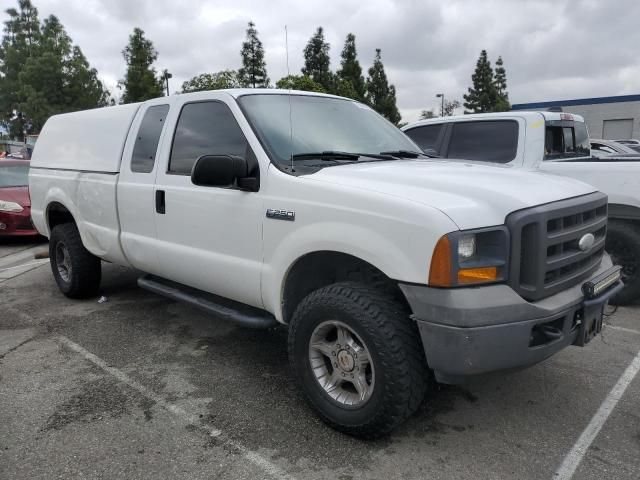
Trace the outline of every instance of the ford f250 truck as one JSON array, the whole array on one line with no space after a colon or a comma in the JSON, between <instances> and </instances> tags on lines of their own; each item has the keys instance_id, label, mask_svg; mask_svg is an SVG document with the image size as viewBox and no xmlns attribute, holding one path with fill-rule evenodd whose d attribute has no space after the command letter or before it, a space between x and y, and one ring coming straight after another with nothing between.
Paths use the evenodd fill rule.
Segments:
<instances>
[{"instance_id":1,"label":"ford f250 truck","mask_svg":"<svg viewBox=\"0 0 640 480\"><path fill-rule=\"evenodd\" d=\"M443 158L462 159L498 163L512 169L538 170L549 173L577 179L592 185L609 196L608 214L609 218L606 247L614 263L622 266L623 289L610 300L614 304L628 304L640 299L640 159L636 156L609 156L605 159L591 156L589 136L583 118L578 115L556 112L537 112L513 111L511 112L465 115L431 119L404 126L403 131L413 139L422 149L439 155Z\"/></svg>"},{"instance_id":2,"label":"ford f250 truck","mask_svg":"<svg viewBox=\"0 0 640 480\"><path fill-rule=\"evenodd\" d=\"M607 218L607 196L580 182L539 173L512 171L494 166L457 164L421 155L408 137L368 107L348 99L326 95L269 89L200 92L159 98L140 103L53 116L46 122L35 149L30 175L33 221L40 233L49 237L51 268L59 289L71 299L98 293L102 260L142 270L138 285L251 328L287 324L290 366L309 402L327 423L352 435L370 437L386 433L416 410L425 395L430 369L441 382L456 383L473 374L532 365L573 344L582 346L600 331L605 302L620 286L619 273L604 253Z\"/></svg>"}]
</instances>

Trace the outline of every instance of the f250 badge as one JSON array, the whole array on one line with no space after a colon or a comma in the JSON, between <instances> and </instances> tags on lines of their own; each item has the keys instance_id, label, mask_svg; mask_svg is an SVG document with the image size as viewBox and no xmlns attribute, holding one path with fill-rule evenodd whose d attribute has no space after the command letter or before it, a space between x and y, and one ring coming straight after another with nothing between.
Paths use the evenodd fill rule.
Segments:
<instances>
[{"instance_id":1,"label":"f250 badge","mask_svg":"<svg viewBox=\"0 0 640 480\"><path fill-rule=\"evenodd\" d=\"M282 210L276 209L267 209L266 213L266 217L269 218L281 220L291 221L295 221L295 212L291 211Z\"/></svg>"}]
</instances>

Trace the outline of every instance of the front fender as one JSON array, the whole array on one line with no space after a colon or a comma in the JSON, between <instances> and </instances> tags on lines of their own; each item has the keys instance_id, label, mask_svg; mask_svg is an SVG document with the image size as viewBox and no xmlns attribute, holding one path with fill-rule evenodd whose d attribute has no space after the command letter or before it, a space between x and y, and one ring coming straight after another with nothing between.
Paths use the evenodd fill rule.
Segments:
<instances>
[{"instance_id":1,"label":"front fender","mask_svg":"<svg viewBox=\"0 0 640 480\"><path fill-rule=\"evenodd\" d=\"M376 224L367 226L338 221L328 221L318 222L291 230L281 238L278 234L279 228L271 229L265 224L265 258L262 275L262 290L264 307L272 313L279 321L283 321L282 302L284 289L288 273L298 260L307 254L324 251L343 253L360 259L374 266L391 279L411 283L426 284L431 257L435 244L442 234L456 229L454 224L444 215L440 215L429 230L416 224L404 223L387 218L376 218Z\"/></svg>"}]
</instances>

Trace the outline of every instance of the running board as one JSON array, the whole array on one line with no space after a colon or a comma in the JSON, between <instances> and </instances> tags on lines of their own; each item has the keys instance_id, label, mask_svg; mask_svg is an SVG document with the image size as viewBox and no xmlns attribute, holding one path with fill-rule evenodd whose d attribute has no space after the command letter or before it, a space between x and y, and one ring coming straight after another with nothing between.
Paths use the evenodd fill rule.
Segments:
<instances>
[{"instance_id":1,"label":"running board","mask_svg":"<svg viewBox=\"0 0 640 480\"><path fill-rule=\"evenodd\" d=\"M224 320L230 321L247 328L264 329L274 326L278 324L274 316L263 310L240 303L152 275L146 275L139 278L137 282L139 287L174 300L186 303L212 314Z\"/></svg>"}]
</instances>

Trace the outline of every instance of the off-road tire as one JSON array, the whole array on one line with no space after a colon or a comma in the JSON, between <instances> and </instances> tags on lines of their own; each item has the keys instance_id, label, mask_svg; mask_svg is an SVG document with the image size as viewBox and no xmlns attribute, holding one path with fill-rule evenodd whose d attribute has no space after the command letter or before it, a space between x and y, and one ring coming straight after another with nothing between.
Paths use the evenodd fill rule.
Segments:
<instances>
[{"instance_id":1,"label":"off-road tire","mask_svg":"<svg viewBox=\"0 0 640 480\"><path fill-rule=\"evenodd\" d=\"M640 300L640 226L624 220L609 220L607 230L607 236L605 249L611 256L614 263L622 266L622 277L625 284L624 288L609 300L612 305L627 305Z\"/></svg>"},{"instance_id":2,"label":"off-road tire","mask_svg":"<svg viewBox=\"0 0 640 480\"><path fill-rule=\"evenodd\" d=\"M341 282L321 288L311 293L300 302L295 311L289 328L288 347L290 365L309 403L326 423L338 430L357 437L375 438L386 434L413 414L424 400L428 382L428 369L417 326L410 318L407 309L390 294L368 285L354 282ZM369 400L360 407L350 409L339 405L329 397L312 372L309 356L309 342L315 327L328 320L336 320L349 326L366 343L375 368L375 384Z\"/></svg>"},{"instance_id":3,"label":"off-road tire","mask_svg":"<svg viewBox=\"0 0 640 480\"><path fill-rule=\"evenodd\" d=\"M69 298L86 298L94 296L98 293L101 279L101 260L89 252L83 245L77 226L73 223L63 223L55 226L51 233L49 244L49 255L52 272L57 285L62 293ZM68 278L64 279L59 271L56 250L59 246L63 246L68 253L71 270Z\"/></svg>"}]
</instances>

